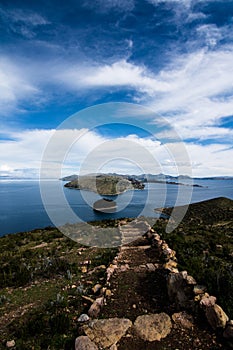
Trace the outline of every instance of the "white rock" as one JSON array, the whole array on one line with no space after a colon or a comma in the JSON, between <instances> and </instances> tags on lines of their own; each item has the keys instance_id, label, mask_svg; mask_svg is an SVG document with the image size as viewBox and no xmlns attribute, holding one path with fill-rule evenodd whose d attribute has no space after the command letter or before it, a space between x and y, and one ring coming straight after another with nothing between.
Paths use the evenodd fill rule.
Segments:
<instances>
[{"instance_id":1,"label":"white rock","mask_svg":"<svg viewBox=\"0 0 233 350\"><path fill-rule=\"evenodd\" d=\"M86 322L90 319L88 315L86 314L81 314L78 319L78 322L83 323L81 322Z\"/></svg>"},{"instance_id":2,"label":"white rock","mask_svg":"<svg viewBox=\"0 0 233 350\"><path fill-rule=\"evenodd\" d=\"M15 340L9 340L11 341L7 341L6 346L7 348L11 348L15 346Z\"/></svg>"}]
</instances>

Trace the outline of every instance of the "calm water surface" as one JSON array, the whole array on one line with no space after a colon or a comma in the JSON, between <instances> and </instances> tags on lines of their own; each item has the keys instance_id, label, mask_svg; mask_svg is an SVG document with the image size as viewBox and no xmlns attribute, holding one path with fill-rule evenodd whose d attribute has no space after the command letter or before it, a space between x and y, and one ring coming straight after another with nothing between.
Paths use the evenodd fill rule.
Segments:
<instances>
[{"instance_id":1,"label":"calm water surface","mask_svg":"<svg viewBox=\"0 0 233 350\"><path fill-rule=\"evenodd\" d=\"M118 207L118 211L113 214L109 214L97 213L92 210L92 205L96 200L100 198L97 194L86 191L81 191L64 188L64 194L67 201L79 220L87 221L98 220L108 218L135 217L143 214L152 217L158 215L154 212L154 208L177 205L188 204L190 195L190 187L186 186L169 185L156 183L146 185L145 190L129 191L121 195L112 197L117 203ZM14 181L0 180L0 236L8 233L12 233L40 228L53 225L45 209L41 198L39 182L35 181ZM191 202L196 202L221 196L233 199L233 180L195 180L194 182L205 187L194 187L191 198ZM62 203L57 200L55 188L58 184L56 181L46 181L45 185L51 195L51 199L48 208L56 214L60 225L64 224L68 222L72 223L69 217L64 214L64 208ZM64 183L60 182L58 185L63 187ZM177 203L177 196L179 190L179 200Z\"/></svg>"}]
</instances>

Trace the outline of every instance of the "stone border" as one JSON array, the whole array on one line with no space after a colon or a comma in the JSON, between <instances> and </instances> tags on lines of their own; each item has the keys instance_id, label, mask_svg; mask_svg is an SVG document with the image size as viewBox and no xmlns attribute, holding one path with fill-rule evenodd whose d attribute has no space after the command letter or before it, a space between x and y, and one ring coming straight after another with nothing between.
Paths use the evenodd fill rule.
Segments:
<instances>
[{"instance_id":1,"label":"stone border","mask_svg":"<svg viewBox=\"0 0 233 350\"><path fill-rule=\"evenodd\" d=\"M167 278L167 290L170 301L176 305L178 311L183 310L183 312L172 315L179 318L180 323L185 322L186 327L192 328L192 323L189 322L184 311L192 310L194 312L204 312L207 322L216 333L224 338L228 341L228 345L233 349L233 320L229 320L229 318L224 311L216 302L216 297L208 294L205 287L198 284L192 276L188 275L187 271L179 271L177 267L178 264L176 256L176 251L172 250L164 240L150 227L144 236L149 242L151 247L157 248L162 262L162 267L168 273ZM110 280L116 270L126 271L129 267L127 264L119 266L118 261L122 252L126 248L122 246L112 262L106 269L106 280L103 286L98 284L93 287L94 294L99 292L99 295L92 303L88 311L88 315L82 314L78 320L83 326L87 330L103 321L97 319L100 313L102 308L106 303L106 299L111 297ZM92 330L88 336L81 336L76 339L76 350L83 349L97 350L100 347L91 339ZM106 322L125 322L129 319L106 319ZM114 350L118 349L115 342L107 349ZM151 316L155 317L162 317L163 313ZM182 313L186 319L182 321ZM138 317L147 317L149 315L143 315ZM146 336L138 334L142 338ZM134 330L137 326L133 325ZM174 323L177 320L173 319ZM130 323L128 328L131 328Z\"/></svg>"},{"instance_id":2,"label":"stone border","mask_svg":"<svg viewBox=\"0 0 233 350\"><path fill-rule=\"evenodd\" d=\"M190 309L200 311L204 311L207 321L213 330L224 338L229 341L229 345L233 348L233 320L229 320L229 318L222 308L216 302L216 297L208 294L205 287L198 285L194 278L185 271L179 272L177 265L176 251L172 250L165 241L161 239L160 235L156 233L152 228L145 236L151 243L151 245L157 248L160 256L163 261L163 268L168 271L167 284L167 290L170 301L176 303L178 309Z\"/></svg>"}]
</instances>

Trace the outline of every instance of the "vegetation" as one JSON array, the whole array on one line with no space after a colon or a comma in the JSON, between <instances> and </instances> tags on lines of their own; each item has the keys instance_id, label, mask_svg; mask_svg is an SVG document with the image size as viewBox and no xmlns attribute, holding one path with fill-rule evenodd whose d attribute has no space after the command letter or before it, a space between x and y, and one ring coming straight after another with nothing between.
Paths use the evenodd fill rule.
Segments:
<instances>
[{"instance_id":1,"label":"vegetation","mask_svg":"<svg viewBox=\"0 0 233 350\"><path fill-rule=\"evenodd\" d=\"M89 175L87 176L81 176L77 179L76 179L66 184L65 183L65 187L77 189L93 191L101 195L115 195L120 194L128 190L137 189L144 189L144 184L134 179L128 179L118 175L99 175L93 176Z\"/></svg>"},{"instance_id":2,"label":"vegetation","mask_svg":"<svg viewBox=\"0 0 233 350\"><path fill-rule=\"evenodd\" d=\"M50 228L43 230L38 230L0 237L0 262L1 266L0 275L0 349L5 349L6 341L15 339L17 350L32 349L73 349L74 341L78 334L78 325L77 320L80 314L86 312L90 306L89 297L93 297L92 287L97 283L102 283L105 278L105 268L112 260L116 253L116 249L87 248L66 237L56 229Z\"/></svg>"},{"instance_id":3,"label":"vegetation","mask_svg":"<svg viewBox=\"0 0 233 350\"><path fill-rule=\"evenodd\" d=\"M219 198L190 205L184 219L177 229L170 233L165 232L167 221L162 219L157 221L154 228L168 243L177 253L180 270L186 270L200 283L205 285L210 293L217 296L218 302L224 309L232 320L233 316L233 296L232 292L233 288L233 201L226 198ZM170 215L173 208L165 209L166 214Z\"/></svg>"}]
</instances>

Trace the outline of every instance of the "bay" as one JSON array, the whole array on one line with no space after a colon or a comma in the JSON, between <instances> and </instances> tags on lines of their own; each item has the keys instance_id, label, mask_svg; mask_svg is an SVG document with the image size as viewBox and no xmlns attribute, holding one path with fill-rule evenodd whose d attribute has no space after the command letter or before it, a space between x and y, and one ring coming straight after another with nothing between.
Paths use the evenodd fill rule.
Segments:
<instances>
[{"instance_id":1,"label":"bay","mask_svg":"<svg viewBox=\"0 0 233 350\"><path fill-rule=\"evenodd\" d=\"M233 199L233 179L221 180L202 180L195 180L194 183L204 187L177 186L176 185L156 183L146 184L145 190L128 191L118 196L111 196L117 203L118 209L115 213L109 214L99 213L92 210L92 204L101 197L96 194L88 191L80 191L67 188L63 188L65 182L49 181L44 182L43 185L51 195L46 211L43 204L40 191L40 184L38 181L20 180L0 180L0 236L10 233L22 232L54 225L47 212L56 214L56 225L62 225L68 223L74 223L74 220L69 217L64 209L64 203L59 201L56 197L56 191L57 186L62 186L64 193L64 197L72 210L75 214L78 221L87 221L100 220L112 218L135 217L142 215L152 217L160 215L153 210L163 206L182 205L218 197L226 197Z\"/></svg>"}]
</instances>

